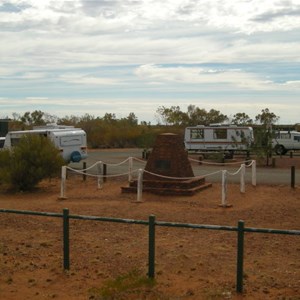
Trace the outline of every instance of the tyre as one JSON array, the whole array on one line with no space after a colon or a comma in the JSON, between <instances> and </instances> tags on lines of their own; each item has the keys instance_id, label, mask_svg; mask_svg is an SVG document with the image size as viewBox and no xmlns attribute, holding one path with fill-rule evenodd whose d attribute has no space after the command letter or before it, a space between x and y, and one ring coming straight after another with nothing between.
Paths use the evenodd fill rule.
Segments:
<instances>
[{"instance_id":1,"label":"tyre","mask_svg":"<svg viewBox=\"0 0 300 300\"><path fill-rule=\"evenodd\" d=\"M224 158L227 159L233 159L234 155L234 150L230 150L224 154Z\"/></svg>"},{"instance_id":2,"label":"tyre","mask_svg":"<svg viewBox=\"0 0 300 300\"><path fill-rule=\"evenodd\" d=\"M278 155L284 155L288 152L287 151L283 145L276 145L275 148L275 153Z\"/></svg>"}]
</instances>

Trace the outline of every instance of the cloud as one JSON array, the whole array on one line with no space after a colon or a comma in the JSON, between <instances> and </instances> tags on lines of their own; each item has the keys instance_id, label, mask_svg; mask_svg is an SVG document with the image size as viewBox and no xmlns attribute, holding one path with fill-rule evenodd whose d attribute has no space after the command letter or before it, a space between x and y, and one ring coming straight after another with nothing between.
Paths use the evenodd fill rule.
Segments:
<instances>
[{"instance_id":1,"label":"cloud","mask_svg":"<svg viewBox=\"0 0 300 300\"><path fill-rule=\"evenodd\" d=\"M49 98L47 97L26 97L25 100L27 104L37 104L41 105L42 103L47 104L49 102Z\"/></svg>"},{"instance_id":2,"label":"cloud","mask_svg":"<svg viewBox=\"0 0 300 300\"><path fill-rule=\"evenodd\" d=\"M270 22L274 21L279 18L290 17L294 17L298 18L300 15L300 5L299 5L295 7L284 8L270 11L267 11L259 15L255 16L252 20L260 22Z\"/></svg>"},{"instance_id":3,"label":"cloud","mask_svg":"<svg viewBox=\"0 0 300 300\"><path fill-rule=\"evenodd\" d=\"M299 14L299 6L296 1L289 1L273 2L266 4L258 0L241 1L237 0L226 1L218 0L211 2L204 0L188 0L182 1L166 0L162 2L158 0L138 1L122 0L110 0L88 1L84 0L64 1L40 1L29 0L25 1L7 1L2 7L1 21L2 29L28 30L32 28L40 29L52 28L58 31L62 30L61 23L70 31L83 32L101 31L101 28L107 28L106 33L117 30L133 32L155 30L159 33L163 30L171 31L172 27L183 22L190 29L194 28L201 31L215 29L222 30L227 29L247 33L251 33L259 31L269 31L273 28L283 30L299 27L299 22L296 18ZM272 20L272 24L268 24L267 20ZM293 19L291 23L288 18Z\"/></svg>"},{"instance_id":4,"label":"cloud","mask_svg":"<svg viewBox=\"0 0 300 300\"><path fill-rule=\"evenodd\" d=\"M88 1L82 0L81 3L81 8L83 12L89 16L91 16L95 17L100 15L106 18L115 18L118 12L116 11L120 10L121 6L119 1L109 0ZM127 0L123 2L126 4Z\"/></svg>"},{"instance_id":5,"label":"cloud","mask_svg":"<svg viewBox=\"0 0 300 300\"><path fill-rule=\"evenodd\" d=\"M246 104L257 99L262 103L271 103L299 101L300 47L299 39L300 21L299 15L300 11L299 0L284 0L272 1L250 0L245 1L237 0L101 0L97 1L81 0L66 1L14 0L0 0L0 37L1 41L0 54L0 96L4 99L24 99L18 103L20 110L27 106L33 108L45 106L49 110L53 106L58 110L71 109L69 104L78 97L98 107L99 110L112 107L117 110L111 103L115 101L119 103L119 110L134 108L138 101L150 102L142 106L153 112L156 107L162 103L173 105L175 103L191 104L203 101L203 105L234 103L239 99ZM43 95L50 99L32 103L25 97L35 97ZM88 107L78 99L76 106L79 112ZM149 117L149 112L139 106L139 110ZM218 102L226 98L226 102ZM0 109L4 111L4 103Z\"/></svg>"},{"instance_id":6,"label":"cloud","mask_svg":"<svg viewBox=\"0 0 300 300\"><path fill-rule=\"evenodd\" d=\"M46 73L38 72L28 72L24 73L24 74L20 76L20 78L25 79L30 79L28 80L34 79L34 80L46 78L47 76L47 74Z\"/></svg>"},{"instance_id":7,"label":"cloud","mask_svg":"<svg viewBox=\"0 0 300 300\"><path fill-rule=\"evenodd\" d=\"M288 81L282 84L282 85L287 87L290 88L295 88L300 89L300 80L295 80L293 81Z\"/></svg>"},{"instance_id":8,"label":"cloud","mask_svg":"<svg viewBox=\"0 0 300 300\"><path fill-rule=\"evenodd\" d=\"M120 83L117 79L109 78L102 78L88 75L80 74L74 74L68 73L70 74L64 74L59 77L60 79L61 80L68 83L84 85L106 85L104 86L111 85L115 85Z\"/></svg>"},{"instance_id":9,"label":"cloud","mask_svg":"<svg viewBox=\"0 0 300 300\"><path fill-rule=\"evenodd\" d=\"M151 97L149 94L148 98L144 98L142 107L139 99L115 98L113 102L109 99L73 98L71 102L68 98L61 98L55 99L44 97L29 97L25 99L0 99L1 110L0 117L10 116L12 112L16 112L21 115L27 111L40 110L59 117L64 117L68 115L82 116L87 113L96 116L102 117L107 113L115 113L118 118L127 117L132 111L138 117L139 121L156 122L155 113L158 107L162 105L166 107L170 107L174 105L180 107L182 111L186 111L188 105L194 103L184 98L174 99ZM236 99L231 100L225 99L215 98L211 101L207 101L199 99L194 105L207 110L214 109L220 110L224 114L231 116L238 112L244 112L253 118L267 107L273 112L280 117L281 124L291 124L297 122L300 108L300 102L292 103L289 98L282 97L275 101L272 99L261 101L261 98L253 98L248 102L246 97L241 96Z\"/></svg>"},{"instance_id":10,"label":"cloud","mask_svg":"<svg viewBox=\"0 0 300 300\"><path fill-rule=\"evenodd\" d=\"M237 69L230 69L226 70L222 69L208 69L193 67L185 68L187 67L163 67L152 65L144 65L137 68L135 72L141 79L163 83L172 82L178 84L185 84L209 85L230 85L237 88L259 90L266 90L274 88L269 80L264 80L253 74L244 72Z\"/></svg>"},{"instance_id":11,"label":"cloud","mask_svg":"<svg viewBox=\"0 0 300 300\"><path fill-rule=\"evenodd\" d=\"M31 6L24 4L26 3L15 3L3 2L5 3L0 3L0 12L13 13L18 13Z\"/></svg>"}]
</instances>

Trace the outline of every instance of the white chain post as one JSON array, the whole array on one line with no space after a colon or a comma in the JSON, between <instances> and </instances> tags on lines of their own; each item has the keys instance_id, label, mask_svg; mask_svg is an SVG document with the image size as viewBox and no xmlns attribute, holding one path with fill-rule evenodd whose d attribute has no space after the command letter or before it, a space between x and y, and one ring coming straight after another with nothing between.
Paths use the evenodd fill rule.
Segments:
<instances>
[{"instance_id":1,"label":"white chain post","mask_svg":"<svg viewBox=\"0 0 300 300\"><path fill-rule=\"evenodd\" d=\"M133 158L131 157L129 157L129 164L128 169L129 167L128 174L128 182L131 182L132 180L132 176L133 162Z\"/></svg>"},{"instance_id":2,"label":"white chain post","mask_svg":"<svg viewBox=\"0 0 300 300\"><path fill-rule=\"evenodd\" d=\"M102 169L103 163L104 162L100 161L97 166L98 174L97 180L98 188L98 189L102 189L103 187L103 180Z\"/></svg>"},{"instance_id":3,"label":"white chain post","mask_svg":"<svg viewBox=\"0 0 300 300\"><path fill-rule=\"evenodd\" d=\"M227 205L226 201L227 195L227 173L226 175L227 171L225 170L223 170L222 173L222 201L221 206L226 207Z\"/></svg>"},{"instance_id":4,"label":"white chain post","mask_svg":"<svg viewBox=\"0 0 300 300\"><path fill-rule=\"evenodd\" d=\"M66 189L66 180L67 168L66 166L62 166L61 177L61 191L59 199L66 199L65 191Z\"/></svg>"},{"instance_id":5,"label":"white chain post","mask_svg":"<svg viewBox=\"0 0 300 300\"><path fill-rule=\"evenodd\" d=\"M252 185L255 186L256 186L256 160L253 160L252 163Z\"/></svg>"},{"instance_id":6,"label":"white chain post","mask_svg":"<svg viewBox=\"0 0 300 300\"><path fill-rule=\"evenodd\" d=\"M242 164L241 166L241 170L240 185L240 191L241 193L245 193L245 175L246 169L245 164Z\"/></svg>"},{"instance_id":7,"label":"white chain post","mask_svg":"<svg viewBox=\"0 0 300 300\"><path fill-rule=\"evenodd\" d=\"M138 175L137 190L137 202L142 202L142 195L143 181L142 183L143 179L143 169L139 169L138 171Z\"/></svg>"}]
</instances>

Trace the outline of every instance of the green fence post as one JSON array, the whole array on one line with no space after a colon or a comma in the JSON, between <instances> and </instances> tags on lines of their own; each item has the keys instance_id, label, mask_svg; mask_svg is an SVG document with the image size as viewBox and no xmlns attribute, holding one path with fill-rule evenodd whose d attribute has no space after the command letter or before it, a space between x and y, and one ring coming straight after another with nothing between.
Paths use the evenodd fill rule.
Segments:
<instances>
[{"instance_id":1,"label":"green fence post","mask_svg":"<svg viewBox=\"0 0 300 300\"><path fill-rule=\"evenodd\" d=\"M236 289L237 293L242 293L243 291L243 270L244 250L244 221L241 221L241 219L238 223L238 245L237 254L237 270L236 285Z\"/></svg>"},{"instance_id":2,"label":"green fence post","mask_svg":"<svg viewBox=\"0 0 300 300\"><path fill-rule=\"evenodd\" d=\"M148 277L152 279L154 279L155 275L155 217L154 215L150 215L149 218L149 244L148 263Z\"/></svg>"},{"instance_id":3,"label":"green fence post","mask_svg":"<svg viewBox=\"0 0 300 300\"><path fill-rule=\"evenodd\" d=\"M69 209L65 208L63 210L63 264L64 270L69 270L70 266L69 249Z\"/></svg>"}]
</instances>

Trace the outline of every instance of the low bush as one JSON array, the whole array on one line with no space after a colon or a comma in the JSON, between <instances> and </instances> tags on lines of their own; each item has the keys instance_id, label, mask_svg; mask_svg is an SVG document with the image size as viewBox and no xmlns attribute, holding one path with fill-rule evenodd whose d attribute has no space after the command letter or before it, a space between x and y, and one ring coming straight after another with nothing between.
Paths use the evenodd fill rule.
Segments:
<instances>
[{"instance_id":1,"label":"low bush","mask_svg":"<svg viewBox=\"0 0 300 300\"><path fill-rule=\"evenodd\" d=\"M140 270L134 269L126 274L118 276L116 279L109 280L100 288L93 288L89 290L90 298L88 299L107 300L111 300L116 299L120 300L131 299L148 299L158 299L162 300L166 299L165 297L153 289L155 285L155 280L149 278L141 274Z\"/></svg>"},{"instance_id":2,"label":"low bush","mask_svg":"<svg viewBox=\"0 0 300 300\"><path fill-rule=\"evenodd\" d=\"M5 184L19 191L25 191L32 190L41 180L58 175L61 168L65 163L60 154L57 148L53 145L51 141L45 137L38 135L26 135L20 139L20 142L10 150L4 150L0 152L0 183Z\"/></svg>"}]
</instances>

